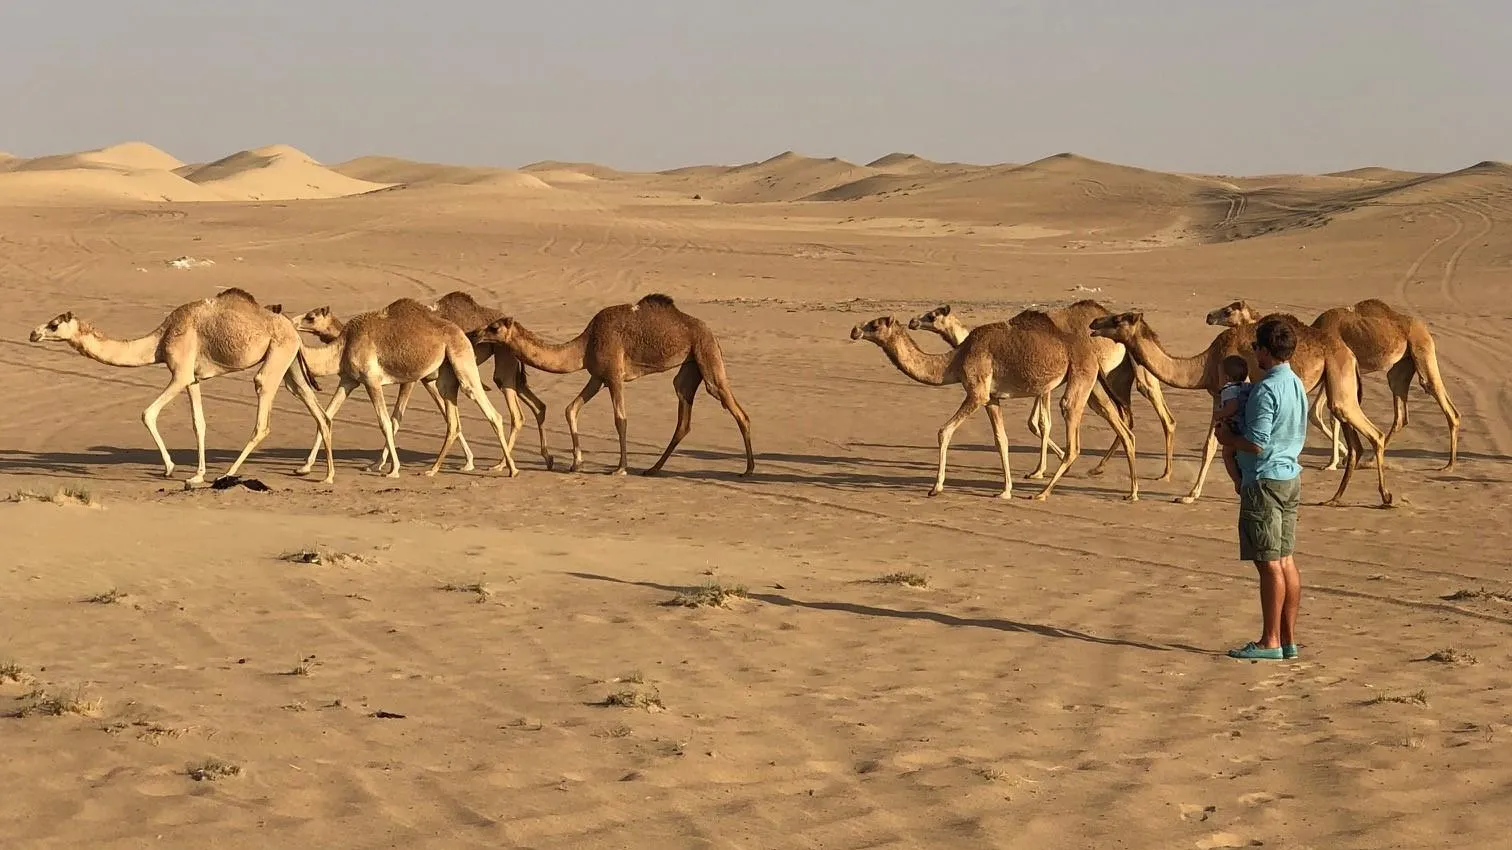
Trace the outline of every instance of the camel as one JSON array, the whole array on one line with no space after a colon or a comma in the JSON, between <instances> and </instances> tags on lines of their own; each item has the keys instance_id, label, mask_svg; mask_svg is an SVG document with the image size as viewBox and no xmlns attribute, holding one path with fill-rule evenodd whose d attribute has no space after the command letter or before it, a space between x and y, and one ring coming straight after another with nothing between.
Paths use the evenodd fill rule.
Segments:
<instances>
[{"instance_id":1,"label":"camel","mask_svg":"<svg viewBox=\"0 0 1512 850\"><path fill-rule=\"evenodd\" d=\"M680 310L670 296L652 292L632 304L612 305L597 312L578 336L563 344L546 343L511 317L500 318L468 336L475 345L491 343L514 354L524 365L551 373L566 374L586 369L590 377L585 386L564 410L573 446L573 460L568 472L580 471L582 463L577 412L606 385L611 395L620 450L619 463L611 474L627 475L627 415L623 386L639 377L679 368L672 382L679 401L677 426L663 454L643 475L657 475L690 428L692 407L701 384L732 416L743 437L746 459L745 476L755 469L749 418L730 389L720 344L705 322Z\"/></svg>"},{"instance_id":2,"label":"camel","mask_svg":"<svg viewBox=\"0 0 1512 850\"><path fill-rule=\"evenodd\" d=\"M487 397L480 378L472 346L461 328L439 316L435 310L409 298L399 298L377 311L362 313L343 323L326 307L315 308L301 316L296 325L327 344L320 347L305 347L303 356L315 375L340 375L340 384L325 412L332 421L352 389L363 385L374 407L392 466L385 477L398 478L401 472L394 439L395 426L385 405L383 385L434 381L446 421L446 434L436 460L424 475L435 476L460 431L457 395L459 388L474 400L496 432L504 458L489 471L508 470L510 478L519 474L503 429L502 418ZM308 460L297 474L307 474L312 463Z\"/></svg>"},{"instance_id":3,"label":"camel","mask_svg":"<svg viewBox=\"0 0 1512 850\"><path fill-rule=\"evenodd\" d=\"M1112 339L1123 344L1134 359L1162 383L1175 388L1207 391L1216 400L1224 380L1221 369L1222 360L1229 355L1239 355L1248 362L1253 377L1260 374L1253 350L1255 323L1245 323L1224 329L1202 353L1189 357L1174 357L1165 350L1154 330L1145 323L1143 312L1133 311L1095 319L1090 324L1091 335ZM1297 333L1298 343L1290 364L1308 392L1322 383L1333 415L1351 427L1344 430L1351 448L1337 492L1324 505L1338 506L1360 456L1363 452L1361 434L1371 441L1378 463L1383 459L1384 437L1359 407L1359 379L1353 354L1337 338L1308 327L1289 314L1277 313L1262 318L1277 317L1289 322ZM1174 500L1189 505L1199 498L1218 446L1215 433L1209 428L1202 463L1191 492ZM1390 506L1393 497L1387 488L1383 470L1378 470L1378 487L1383 506Z\"/></svg>"},{"instance_id":4,"label":"camel","mask_svg":"<svg viewBox=\"0 0 1512 850\"><path fill-rule=\"evenodd\" d=\"M541 455L548 471L554 467L554 459L548 449L545 427L546 406L528 385L527 373L516 357L501 346L485 343L474 346L477 364L481 367L492 356L494 363L494 384L503 390L511 421L509 445L512 452L523 420L519 400L523 397L537 421ZM440 317L457 325L465 332L478 330L505 314L501 311L481 305L466 292L454 291L444 295L430 306ZM392 418L397 433L415 384L411 382L400 385ZM461 469L467 471L473 469L473 456L464 434L459 431L458 440L466 460ZM439 409L443 405L433 382L422 382ZM381 472L388 459L387 448L372 471Z\"/></svg>"},{"instance_id":5,"label":"camel","mask_svg":"<svg viewBox=\"0 0 1512 850\"><path fill-rule=\"evenodd\" d=\"M1038 398L1065 383L1061 406L1066 429L1066 451L1056 472L1034 499L1044 501L1080 453L1080 426L1089 395L1098 413L1108 420L1125 449L1129 464L1130 488L1125 500L1138 500L1134 438L1108 394L1099 383L1097 355L1089 338L1063 332L1043 311L1026 311L1012 321L984 324L969 332L960 345L948 353L932 354L922 351L901 323L889 315L852 327L851 340L867 340L879 346L895 367L916 382L935 386L962 384L967 397L939 431L939 463L936 482L928 495L935 496L943 492L949 444L957 427L979 408L986 407L1003 469L1004 488L999 498L1012 499L1012 481L1007 441L1000 404L1003 399L1017 397Z\"/></svg>"},{"instance_id":6,"label":"camel","mask_svg":"<svg viewBox=\"0 0 1512 850\"><path fill-rule=\"evenodd\" d=\"M314 394L316 388L296 332L289 322L271 316L247 291L233 287L201 300L184 303L173 309L151 333L129 341L109 338L72 312L65 312L31 331L31 342L65 342L83 356L109 366L137 367L163 363L172 374L167 388L143 411L142 418L164 461L164 477L172 477L175 467L157 426L158 413L182 391L188 392L197 447L197 468L185 487L203 484L206 475L205 424L200 385L205 380L258 366L253 382L259 400L253 435L226 474L235 475L252 451L269 436L272 407L280 382L306 405L326 443L327 484L333 480L334 466L329 420Z\"/></svg>"},{"instance_id":7,"label":"camel","mask_svg":"<svg viewBox=\"0 0 1512 850\"><path fill-rule=\"evenodd\" d=\"M1123 346L1101 338L1094 338L1094 345L1098 351L1101 373L1108 383L1106 389L1119 407L1127 426L1132 430L1132 390L1135 386L1149 400L1161 422L1165 437L1165 468L1156 481L1169 481L1173 474L1175 421L1164 400L1160 383L1143 368L1127 357ZM1030 413L1029 430L1042 441L1039 466L1026 477L1030 479L1042 478L1048 466L1048 453L1052 451L1061 459L1065 455L1050 436L1049 393L1034 400ZM943 305L909 321L910 330L924 329L935 333L953 346L958 346L970 330L952 313L950 305ZM1082 299L1066 307L1045 311L1057 325L1069 333L1080 334L1091 319L1112 313L1095 300ZM1113 442L1089 475L1102 475L1118 444Z\"/></svg>"},{"instance_id":8,"label":"camel","mask_svg":"<svg viewBox=\"0 0 1512 850\"><path fill-rule=\"evenodd\" d=\"M1311 326L1337 334L1357 357L1362 375L1385 370L1393 397L1394 419L1384 438L1388 445L1395 434L1407 424L1407 401L1412 379L1416 375L1423 390L1432 396L1444 413L1449 429L1449 458L1442 470L1452 470L1456 464L1460 423L1459 413L1448 396L1438 365L1435 342L1425 323L1416 317L1404 314L1379 299L1365 299L1351 306L1334 307L1321 313ZM1332 456L1325 469L1337 469L1343 445L1337 422L1323 423L1321 409L1314 403L1314 423L1332 439Z\"/></svg>"}]
</instances>

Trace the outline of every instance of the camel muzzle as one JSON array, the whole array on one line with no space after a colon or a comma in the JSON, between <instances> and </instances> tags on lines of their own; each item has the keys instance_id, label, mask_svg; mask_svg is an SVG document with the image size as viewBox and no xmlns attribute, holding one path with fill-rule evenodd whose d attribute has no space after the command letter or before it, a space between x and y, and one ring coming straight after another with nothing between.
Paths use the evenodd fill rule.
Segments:
<instances>
[{"instance_id":1,"label":"camel muzzle","mask_svg":"<svg viewBox=\"0 0 1512 850\"><path fill-rule=\"evenodd\" d=\"M860 326L853 326L853 327L850 333L850 339L854 341L862 339L863 333Z\"/></svg>"}]
</instances>

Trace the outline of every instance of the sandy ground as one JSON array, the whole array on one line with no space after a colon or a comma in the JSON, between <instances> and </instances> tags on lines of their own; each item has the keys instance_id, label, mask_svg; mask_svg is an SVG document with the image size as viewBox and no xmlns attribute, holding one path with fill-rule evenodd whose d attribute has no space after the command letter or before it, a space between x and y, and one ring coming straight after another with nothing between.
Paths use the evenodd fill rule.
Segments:
<instances>
[{"instance_id":1,"label":"sandy ground","mask_svg":"<svg viewBox=\"0 0 1512 850\"><path fill-rule=\"evenodd\" d=\"M282 145L199 166L133 145L72 159L0 162L0 392L0 491L86 490L95 507L35 500L0 505L0 681L0 743L0 819L8 847L648 847L1405 848L1495 846L1512 812L1509 535L1512 387L1499 364L1512 355L1503 286L1512 268L1512 171L1493 162L1439 177L1371 168L1339 175L1248 178L1161 175L1067 156L1020 166L969 167L894 156L866 166L787 155L762 163L639 176L571 162L486 170L369 158L329 169ZM1388 450L1396 509L1378 510L1370 472L1355 478L1342 508L1304 507L1298 554L1306 586L1300 662L1235 663L1222 652L1257 633L1252 568L1234 559L1234 500L1218 467L1196 505L1173 504L1195 477L1208 397L1167 389L1178 422L1176 478L1158 483L1160 434L1149 403L1135 399L1142 501L1125 503L1122 459L1089 478L1112 430L1089 417L1085 454L1047 503L1028 500L1041 483L1018 480L1012 503L994 499L1002 480L984 416L958 432L946 494L930 500L937 429L959 404L961 390L914 385L849 328L876 315L910 316L949 302L973 324L1090 296L1115 309L1141 308L1173 352L1196 353L1215 335L1201 316L1236 297L1303 316L1374 295L1427 320L1463 424L1459 466L1443 472L1448 432L1432 400L1414 386L1410 423ZM25 338L32 327L71 309L122 339L150 331L169 309L230 285L294 312L328 304L340 315L463 288L554 340L573 336L597 309L661 290L717 330L737 395L752 417L759 469L743 479L738 431L714 401L699 399L692 432L661 478L610 477L615 435L606 393L583 412L587 474L546 472L527 429L516 448L519 478L454 471L420 477L441 439L441 419L419 393L400 437L406 473L397 481L362 473L381 443L369 406L358 398L337 419L338 482L329 488L291 475L314 435L307 413L281 394L269 439L243 470L273 489L186 492L163 472L139 413L168 380L163 366L118 370ZM205 384L212 476L226 469L252 428L250 373ZM632 469L657 457L676 419L669 373L630 385ZM586 378L532 373L558 459L569 454L562 409ZM185 398L160 420L184 478L194 459ZM1025 400L1007 404L1016 477L1035 465ZM1322 438L1310 432L1304 492L1313 503L1333 493ZM664 605L703 583L746 589L722 608ZM1366 410L1378 425L1391 421L1384 375L1366 376ZM481 467L498 459L477 409L462 409ZM300 549L323 550L320 564L280 559ZM928 580L922 588L877 580L901 572ZM179 255L215 261L183 270L164 264Z\"/></svg>"}]
</instances>

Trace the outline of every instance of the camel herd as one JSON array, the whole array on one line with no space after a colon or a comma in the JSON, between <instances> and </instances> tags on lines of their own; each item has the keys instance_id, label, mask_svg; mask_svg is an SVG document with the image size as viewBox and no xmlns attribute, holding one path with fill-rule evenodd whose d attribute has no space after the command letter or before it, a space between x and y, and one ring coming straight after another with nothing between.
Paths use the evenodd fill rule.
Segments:
<instances>
[{"instance_id":1,"label":"camel herd","mask_svg":"<svg viewBox=\"0 0 1512 850\"><path fill-rule=\"evenodd\" d=\"M167 365L171 381L141 415L170 477L176 468L157 428L158 412L183 390L189 393L198 453L196 471L185 486L203 484L206 470L201 382L254 367L258 407L254 433L226 474L233 476L268 434L272 403L280 383L301 400L318 426L314 445L297 474L310 474L324 447L327 484L334 481L332 422L352 389L365 388L384 438L384 448L370 471L401 474L395 436L416 383L422 384L446 420L446 435L427 476L436 475L454 443L460 443L466 471L474 468L474 455L460 429L458 391L475 401L495 432L504 458L489 470L519 474L512 453L522 420L521 399L535 416L544 466L554 468L545 433L546 404L529 388L527 367L562 375L586 369L589 381L564 410L573 446L572 472L583 465L577 413L604 387L608 387L621 451L614 474L628 473L625 383L676 368L677 426L661 457L643 474L656 475L689 431L696 392L704 387L733 417L744 440L747 476L755 470L749 419L730 389L721 349L709 326L660 293L599 310L580 334L565 343L548 343L502 311L483 306L465 292L451 292L429 305L406 297L343 321L322 306L296 318L238 288L175 307L153 332L132 341L111 339L69 311L32 330L31 342L65 342L83 356L111 366ZM1033 399L1027 426L1040 443L1040 462L1028 478L1043 478L1052 452L1060 463L1036 499L1046 499L1080 454L1080 424L1089 401L1118 437L1090 474L1098 475L1120 445L1130 468L1129 500L1138 500L1132 401L1135 388L1149 400L1161 422L1165 440L1163 482L1172 476L1175 425L1161 388L1205 390L1216 399L1224 380L1219 364L1229 355L1241 355L1259 377L1253 346L1256 325L1268 317L1291 323L1299 341L1291 363L1309 393L1316 389L1310 421L1332 441L1332 459L1325 469L1345 468L1330 504L1338 504L1369 441L1383 506L1393 502L1385 481L1385 446L1407 422L1407 396L1414 375L1442 409L1450 430L1447 470L1457 462L1459 417L1440 376L1434 340L1423 322L1373 298L1324 311L1310 326L1288 313L1261 314L1242 300L1214 310L1205 321L1224 328L1202 352L1188 358L1169 355L1140 312L1115 313L1088 299L1054 310L1027 309L1008 319L967 329L946 304L905 322L885 315L851 328L850 338L875 343L900 372L921 384L963 386L966 398L939 431L938 471L930 495L943 492L951 436L977 409L986 408L1003 469L1002 498L1012 498L1012 478L1001 401L1015 396ZM1392 428L1384 433L1363 414L1361 375L1385 370L1395 405ZM508 436L479 370L490 358L512 420ZM1200 471L1185 504L1198 500L1218 446L1210 428ZM932 331L952 346L944 353L927 353L916 344L909 330ZM1065 447L1052 440L1051 393L1060 386ZM334 376L340 383L325 409L318 404L319 378ZM391 415L383 387L399 385ZM322 343L306 346L301 331Z\"/></svg>"}]
</instances>

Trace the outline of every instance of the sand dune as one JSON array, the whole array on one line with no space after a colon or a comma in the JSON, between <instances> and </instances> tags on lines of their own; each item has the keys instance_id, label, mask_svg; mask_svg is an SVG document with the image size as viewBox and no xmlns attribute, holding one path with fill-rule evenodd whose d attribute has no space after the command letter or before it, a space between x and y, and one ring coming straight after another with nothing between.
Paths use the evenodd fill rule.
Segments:
<instances>
[{"instance_id":1,"label":"sand dune","mask_svg":"<svg viewBox=\"0 0 1512 850\"><path fill-rule=\"evenodd\" d=\"M812 158L789 150L768 159L735 166L698 166L661 172L666 179L658 182L657 186L686 193L695 193L714 201L739 204L792 202L873 175L876 171L838 158Z\"/></svg>"},{"instance_id":2,"label":"sand dune","mask_svg":"<svg viewBox=\"0 0 1512 850\"><path fill-rule=\"evenodd\" d=\"M381 189L391 184L355 179L328 169L297 149L286 145L273 145L250 150L244 150L208 164L183 166L175 171L188 180L225 196L257 200L287 200L344 197Z\"/></svg>"},{"instance_id":3,"label":"sand dune","mask_svg":"<svg viewBox=\"0 0 1512 850\"><path fill-rule=\"evenodd\" d=\"M195 202L231 200L236 198L218 191L213 187L201 186L167 171L156 170L136 171L117 169L74 168L70 169L32 170L28 169L0 172L0 203L22 204L37 203L104 203L124 201L141 202Z\"/></svg>"},{"instance_id":4,"label":"sand dune","mask_svg":"<svg viewBox=\"0 0 1512 850\"><path fill-rule=\"evenodd\" d=\"M486 186L503 189L546 190L552 188L539 176L511 169L471 166L459 166L416 161L380 156L364 156L330 167L332 171L354 179L376 184L419 186L437 185Z\"/></svg>"},{"instance_id":5,"label":"sand dune","mask_svg":"<svg viewBox=\"0 0 1512 850\"><path fill-rule=\"evenodd\" d=\"M141 142L128 142L103 148L87 151L38 157L11 164L12 170L59 171L78 169L100 169L132 172L155 171L172 171L184 165L181 161L151 145Z\"/></svg>"}]
</instances>

